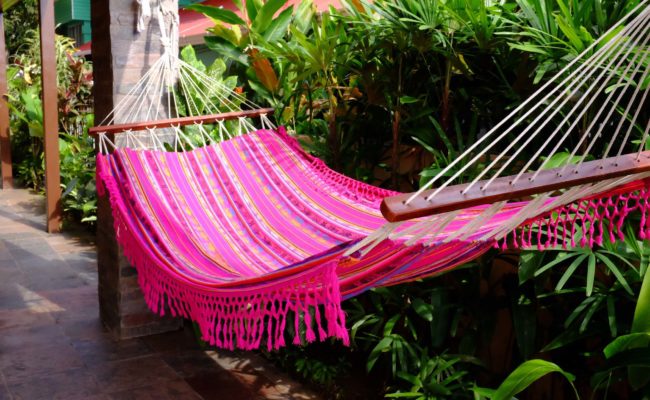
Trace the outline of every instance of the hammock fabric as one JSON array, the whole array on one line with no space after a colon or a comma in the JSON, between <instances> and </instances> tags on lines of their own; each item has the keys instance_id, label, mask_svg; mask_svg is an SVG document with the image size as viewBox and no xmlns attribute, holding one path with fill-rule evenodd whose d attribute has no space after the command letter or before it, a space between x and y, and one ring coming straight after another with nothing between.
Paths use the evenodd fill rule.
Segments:
<instances>
[{"instance_id":1,"label":"hammock fabric","mask_svg":"<svg viewBox=\"0 0 650 400\"><path fill-rule=\"evenodd\" d=\"M488 206L474 207L463 211L428 243L421 241L412 246L404 246L405 238L384 240L362 257L357 253L347 257L343 253L386 223L379 211L380 200L395 193L353 180L331 170L320 160L304 152L296 141L281 128L277 131L261 130L190 151L172 152L123 148L98 156L97 169L100 195L107 189L112 207L117 238L126 256L138 270L138 279L149 307L161 316L168 312L197 322L205 339L213 345L226 348L256 349L265 343L269 350L285 345L285 324L294 324L293 344L335 337L347 344L349 340L341 301L374 287L403 283L441 272L477 257L493 246L506 245L491 238L490 233L519 212L527 202L509 203L461 240L445 240L486 210ZM518 246L536 245L541 248L562 244L573 238L576 228L584 229L580 245L593 245L609 235L610 240L622 237L621 224L631 211L642 211L641 236L650 234L648 192L645 181L635 181L611 191L557 209L523 223L511 234L508 242ZM609 230L603 227L604 221L609 221Z\"/></svg>"}]
</instances>

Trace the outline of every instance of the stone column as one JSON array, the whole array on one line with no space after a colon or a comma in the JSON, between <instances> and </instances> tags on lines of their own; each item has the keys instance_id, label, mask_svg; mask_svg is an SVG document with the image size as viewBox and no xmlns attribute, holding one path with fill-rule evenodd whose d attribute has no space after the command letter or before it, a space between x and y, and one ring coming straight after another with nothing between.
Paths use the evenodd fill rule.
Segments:
<instances>
[{"instance_id":1,"label":"stone column","mask_svg":"<svg viewBox=\"0 0 650 400\"><path fill-rule=\"evenodd\" d=\"M94 67L94 86L95 120L98 125L107 116L118 102L123 99L140 78L163 52L158 25L155 15L142 32L137 32L138 5L136 0L92 0L91 5L92 47L92 56ZM137 274L135 268L129 265L116 241L110 205L106 196L98 198L98 217L97 238L100 316L103 322L115 336L121 339L158 333L177 329L182 326L182 320L166 317L161 319L148 310L137 282ZM159 0L164 2L167 9L178 10L177 0ZM116 115L115 123L127 122L119 119L124 116ZM155 3L152 8L152 12L158 12Z\"/></svg>"}]
</instances>

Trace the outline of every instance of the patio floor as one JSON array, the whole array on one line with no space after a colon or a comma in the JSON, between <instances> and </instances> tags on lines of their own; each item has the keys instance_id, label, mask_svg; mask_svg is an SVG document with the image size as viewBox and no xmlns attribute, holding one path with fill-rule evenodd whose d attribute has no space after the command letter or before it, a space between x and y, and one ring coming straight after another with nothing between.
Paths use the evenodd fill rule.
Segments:
<instances>
[{"instance_id":1,"label":"patio floor","mask_svg":"<svg viewBox=\"0 0 650 400\"><path fill-rule=\"evenodd\" d=\"M22 190L0 190L0 399L222 399L314 399L319 398L273 368L263 358L251 353L240 353L204 351L199 347L190 328L176 332L115 342L103 328L98 316L96 257L91 235L69 233L49 235L44 232L43 198Z\"/></svg>"}]
</instances>

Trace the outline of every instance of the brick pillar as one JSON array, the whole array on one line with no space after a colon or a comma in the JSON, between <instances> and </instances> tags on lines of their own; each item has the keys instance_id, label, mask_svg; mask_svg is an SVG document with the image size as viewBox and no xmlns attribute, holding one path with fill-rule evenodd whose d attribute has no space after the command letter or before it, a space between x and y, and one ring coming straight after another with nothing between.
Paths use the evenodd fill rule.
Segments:
<instances>
[{"instance_id":1,"label":"brick pillar","mask_svg":"<svg viewBox=\"0 0 650 400\"><path fill-rule=\"evenodd\" d=\"M92 55L94 67L94 88L95 120L98 125L111 111L163 52L157 20L153 19L146 30L140 33L136 32L137 12L137 0L93 0L91 4L92 46ZM106 196L98 198L98 217L97 238L100 316L103 322L115 336L122 339L164 332L180 328L183 320L166 317L162 319L148 310L137 282L137 274L135 268L129 265L116 241L110 205ZM171 4L177 11L177 0L160 0ZM115 123L124 122L119 115L115 117Z\"/></svg>"}]
</instances>

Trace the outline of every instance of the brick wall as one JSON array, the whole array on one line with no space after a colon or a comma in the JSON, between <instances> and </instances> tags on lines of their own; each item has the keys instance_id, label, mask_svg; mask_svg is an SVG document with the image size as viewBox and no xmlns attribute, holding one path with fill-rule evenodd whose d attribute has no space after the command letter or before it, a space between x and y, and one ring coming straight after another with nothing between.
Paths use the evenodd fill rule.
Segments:
<instances>
[{"instance_id":1,"label":"brick wall","mask_svg":"<svg viewBox=\"0 0 650 400\"><path fill-rule=\"evenodd\" d=\"M93 0L91 4L92 32L92 55L94 66L94 83L95 119L97 123L101 122L111 111L162 53L158 25L155 19L144 32L136 33L137 5L135 0ZM103 322L116 337L123 338L147 335L177 329L182 325L182 320L158 317L148 310L137 282L136 270L126 260L116 242L110 205L106 196L98 199L98 221L97 236L100 316ZM163 0L166 6L177 8L177 0ZM115 122L123 122L124 115L116 115Z\"/></svg>"}]
</instances>

